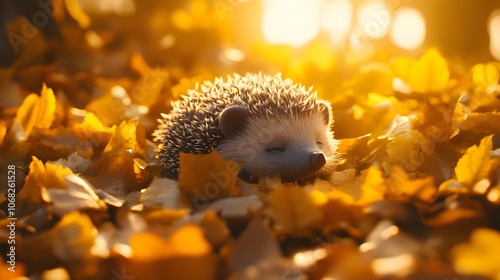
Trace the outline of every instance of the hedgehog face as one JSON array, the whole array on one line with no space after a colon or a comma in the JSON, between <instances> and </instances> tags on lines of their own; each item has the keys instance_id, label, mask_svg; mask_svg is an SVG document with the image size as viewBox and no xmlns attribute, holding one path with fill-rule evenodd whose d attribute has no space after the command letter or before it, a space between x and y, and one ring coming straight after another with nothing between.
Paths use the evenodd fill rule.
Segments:
<instances>
[{"instance_id":1,"label":"hedgehog face","mask_svg":"<svg viewBox=\"0 0 500 280\"><path fill-rule=\"evenodd\" d=\"M318 173L326 172L332 170L336 160L335 156L337 147L337 141L333 139L333 135L330 129L331 125L331 119L328 105L319 105L325 108L313 113L298 115L280 116L272 118L251 116L247 109L243 107L233 107L226 110L222 115L220 121L220 127L225 138L217 150L223 158L237 162L241 164L243 173L254 174L266 177L278 176L285 181L293 181L313 176Z\"/></svg>"}]
</instances>

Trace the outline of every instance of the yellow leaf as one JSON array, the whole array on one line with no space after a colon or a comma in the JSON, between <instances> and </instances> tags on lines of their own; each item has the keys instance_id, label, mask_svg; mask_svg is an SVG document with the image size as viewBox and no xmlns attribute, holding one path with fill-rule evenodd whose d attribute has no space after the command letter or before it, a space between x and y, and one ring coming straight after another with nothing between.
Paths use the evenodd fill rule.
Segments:
<instances>
[{"instance_id":1,"label":"yellow leaf","mask_svg":"<svg viewBox=\"0 0 500 280\"><path fill-rule=\"evenodd\" d=\"M24 256L23 260L30 264L38 264L42 262L55 263L62 263L71 275L78 275L84 279L89 279L98 272L97 266L99 259L92 253L92 249L95 243L97 231L89 217L85 214L77 212L73 212L66 215L51 229L22 239L19 250Z\"/></svg>"},{"instance_id":2,"label":"yellow leaf","mask_svg":"<svg viewBox=\"0 0 500 280\"><path fill-rule=\"evenodd\" d=\"M388 190L387 197L390 198L406 202L411 198L416 198L421 201L432 203L435 199L437 195L437 189L434 185L433 178L429 176L425 178L421 179L410 180L407 174L401 167L397 166L393 166L392 171L390 178L390 184Z\"/></svg>"},{"instance_id":3,"label":"yellow leaf","mask_svg":"<svg viewBox=\"0 0 500 280\"><path fill-rule=\"evenodd\" d=\"M28 203L40 203L43 201L41 192L42 188L51 188L66 189L67 187L65 180L65 176L74 173L68 168L62 167L60 164L44 163L33 156L29 167L30 171L26 178L25 184L18 195L19 200Z\"/></svg>"},{"instance_id":4,"label":"yellow leaf","mask_svg":"<svg viewBox=\"0 0 500 280\"><path fill-rule=\"evenodd\" d=\"M409 80L408 81L411 88L416 92L421 93L438 92L444 90L449 80L450 74L446 60L442 56L436 48L431 48L424 53L414 64L410 72Z\"/></svg>"},{"instance_id":5,"label":"yellow leaf","mask_svg":"<svg viewBox=\"0 0 500 280\"><path fill-rule=\"evenodd\" d=\"M71 16L78 24L80 28L85 29L89 27L90 25L90 19L88 15L81 9L77 0L66 0L65 2L67 11Z\"/></svg>"},{"instance_id":6,"label":"yellow leaf","mask_svg":"<svg viewBox=\"0 0 500 280\"><path fill-rule=\"evenodd\" d=\"M141 75L141 76L145 75L150 68L146 61L145 61L143 57L140 53L136 52L132 54L130 65L130 68Z\"/></svg>"},{"instance_id":7,"label":"yellow leaf","mask_svg":"<svg viewBox=\"0 0 500 280\"><path fill-rule=\"evenodd\" d=\"M455 168L455 173L458 180L465 185L470 189L472 189L473 185L480 180L486 178L489 174L491 170L493 161L491 159L492 142L493 134L482 139L479 146L475 145L468 148L463 156L459 160Z\"/></svg>"},{"instance_id":8,"label":"yellow leaf","mask_svg":"<svg viewBox=\"0 0 500 280\"><path fill-rule=\"evenodd\" d=\"M326 202L325 195L318 191L312 191L307 193L301 188L297 186L279 186L267 196L271 206L269 210L269 214L274 221L279 229L286 231L294 231L303 229L323 219L322 207Z\"/></svg>"},{"instance_id":9,"label":"yellow leaf","mask_svg":"<svg viewBox=\"0 0 500 280\"><path fill-rule=\"evenodd\" d=\"M386 94L392 92L392 83L394 75L391 69L387 64L383 63L373 63L365 66L361 68L361 73L354 78L348 81L344 85L344 87L351 89L358 94L367 94L371 92L375 92L379 94Z\"/></svg>"},{"instance_id":10,"label":"yellow leaf","mask_svg":"<svg viewBox=\"0 0 500 280\"><path fill-rule=\"evenodd\" d=\"M407 171L417 171L424 163L427 157L433 154L435 149L434 142L417 130L408 130L410 131L405 131L396 135L392 141L388 143L386 151L388 156L384 166L386 169L390 169L390 166L397 165L402 167Z\"/></svg>"},{"instance_id":11,"label":"yellow leaf","mask_svg":"<svg viewBox=\"0 0 500 280\"><path fill-rule=\"evenodd\" d=\"M346 224L349 224L359 219L362 214L363 204L358 204L351 195L342 191L338 189L335 189L327 193L327 201L322 208L324 214L324 218L321 224L322 228L325 226L332 229L339 229L344 228Z\"/></svg>"},{"instance_id":12,"label":"yellow leaf","mask_svg":"<svg viewBox=\"0 0 500 280\"><path fill-rule=\"evenodd\" d=\"M27 137L28 137L34 128L43 130L50 128L54 120L56 109L56 99L52 89L48 88L44 85L40 97L35 94L32 94L26 97L22 104L19 108L17 113L16 118L23 128Z\"/></svg>"},{"instance_id":13,"label":"yellow leaf","mask_svg":"<svg viewBox=\"0 0 500 280\"><path fill-rule=\"evenodd\" d=\"M1 147L5 138L6 133L7 131L7 127L5 122L1 121L0 122L0 147Z\"/></svg>"},{"instance_id":14,"label":"yellow leaf","mask_svg":"<svg viewBox=\"0 0 500 280\"><path fill-rule=\"evenodd\" d=\"M472 75L473 83L476 85L481 85L485 87L492 85L498 84L500 77L499 71L498 70L494 65L490 64L478 64L472 68Z\"/></svg>"},{"instance_id":15,"label":"yellow leaf","mask_svg":"<svg viewBox=\"0 0 500 280\"><path fill-rule=\"evenodd\" d=\"M135 153L143 154L144 150L144 146L140 145L145 141L144 136L138 128L139 120L137 119L133 119L128 121L123 121L119 126L115 126L109 142L104 150L105 153L116 154L122 153L130 149L134 154Z\"/></svg>"},{"instance_id":16,"label":"yellow leaf","mask_svg":"<svg viewBox=\"0 0 500 280\"><path fill-rule=\"evenodd\" d=\"M393 70L396 76L406 81L408 81L410 76L411 70L416 61L415 59L407 57L396 57L394 61L393 66Z\"/></svg>"},{"instance_id":17,"label":"yellow leaf","mask_svg":"<svg viewBox=\"0 0 500 280\"><path fill-rule=\"evenodd\" d=\"M387 189L387 185L381 171L376 168L372 166L368 169L365 180L361 187L360 192L360 198L357 203L364 204L369 204L376 201L384 199L384 196Z\"/></svg>"},{"instance_id":18,"label":"yellow leaf","mask_svg":"<svg viewBox=\"0 0 500 280\"><path fill-rule=\"evenodd\" d=\"M471 235L471 239L469 243L463 243L456 246L451 250L451 254L456 272L461 275L476 275L485 277L489 279L500 279L500 258L498 258L498 253L500 249L500 233L496 230L484 228L477 228Z\"/></svg>"},{"instance_id":19,"label":"yellow leaf","mask_svg":"<svg viewBox=\"0 0 500 280\"><path fill-rule=\"evenodd\" d=\"M101 131L111 132L111 128L110 128L106 126L100 121L96 115L91 112L88 112L85 116L82 122L83 123L75 124L73 127L76 129L84 131L84 130Z\"/></svg>"},{"instance_id":20,"label":"yellow leaf","mask_svg":"<svg viewBox=\"0 0 500 280\"><path fill-rule=\"evenodd\" d=\"M239 171L239 165L234 162L225 160L219 156L215 149L208 154L196 154L180 153L180 168L178 184L179 189L184 193L194 208L200 209L206 207L210 201L225 197L238 196L240 192L236 185L237 176Z\"/></svg>"},{"instance_id":21,"label":"yellow leaf","mask_svg":"<svg viewBox=\"0 0 500 280\"><path fill-rule=\"evenodd\" d=\"M133 258L126 264L128 275L141 275L141 279L159 279L167 275L169 279L197 279L204 280L215 279L217 263L211 247L204 237L203 231L199 228L193 225L186 225L176 231L166 239L149 232L138 233L133 235L130 240L130 245L133 252Z\"/></svg>"}]
</instances>

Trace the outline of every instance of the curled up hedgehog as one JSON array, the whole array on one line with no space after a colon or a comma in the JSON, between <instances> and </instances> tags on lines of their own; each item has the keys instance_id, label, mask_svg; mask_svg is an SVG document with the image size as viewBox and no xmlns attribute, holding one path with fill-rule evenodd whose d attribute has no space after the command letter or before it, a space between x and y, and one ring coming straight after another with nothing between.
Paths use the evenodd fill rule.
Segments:
<instances>
[{"instance_id":1,"label":"curled up hedgehog","mask_svg":"<svg viewBox=\"0 0 500 280\"><path fill-rule=\"evenodd\" d=\"M158 143L158 157L161 163L161 177L177 178L179 171L179 151L206 155L213 147L223 159L235 161L241 165L240 174L241 178L253 181L258 178L279 176L283 181L297 181L331 173L336 162L338 142L333 137L333 117L329 103L317 99L316 92L288 79L282 79L280 75L271 76L260 74L230 75L226 80L219 78L212 82L206 81L201 85L201 89L191 90L182 99L172 103L173 109L169 114L163 114L157 130L153 133L154 141Z\"/></svg>"}]
</instances>

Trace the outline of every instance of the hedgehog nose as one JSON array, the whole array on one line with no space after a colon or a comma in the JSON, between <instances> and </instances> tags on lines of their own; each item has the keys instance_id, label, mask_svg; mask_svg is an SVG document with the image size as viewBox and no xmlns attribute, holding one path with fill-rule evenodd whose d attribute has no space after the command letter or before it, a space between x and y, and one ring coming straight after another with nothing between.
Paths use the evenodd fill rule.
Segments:
<instances>
[{"instance_id":1,"label":"hedgehog nose","mask_svg":"<svg viewBox=\"0 0 500 280\"><path fill-rule=\"evenodd\" d=\"M319 169L322 167L326 164L326 160L324 155L320 152L314 152L311 156L311 167L315 169Z\"/></svg>"}]
</instances>

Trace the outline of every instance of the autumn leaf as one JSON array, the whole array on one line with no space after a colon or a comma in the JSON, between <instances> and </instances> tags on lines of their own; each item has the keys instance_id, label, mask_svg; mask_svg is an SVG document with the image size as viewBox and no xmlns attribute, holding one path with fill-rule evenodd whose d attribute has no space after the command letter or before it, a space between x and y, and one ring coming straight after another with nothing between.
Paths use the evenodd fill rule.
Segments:
<instances>
[{"instance_id":1,"label":"autumn leaf","mask_svg":"<svg viewBox=\"0 0 500 280\"><path fill-rule=\"evenodd\" d=\"M281 256L279 245L272 231L265 224L261 218L255 217L251 219L248 225L236 241L234 247L232 254L232 260L235 273L254 266L263 261L270 261Z\"/></svg>"},{"instance_id":2,"label":"autumn leaf","mask_svg":"<svg viewBox=\"0 0 500 280\"><path fill-rule=\"evenodd\" d=\"M450 74L446 60L442 56L436 48L429 49L416 61L411 69L408 81L409 85L415 92L422 93L439 92L445 89L449 79Z\"/></svg>"},{"instance_id":3,"label":"autumn leaf","mask_svg":"<svg viewBox=\"0 0 500 280\"><path fill-rule=\"evenodd\" d=\"M387 145L388 162L383 166L388 171L392 165L398 165L411 172L418 170L425 161L426 158L434 153L434 142L426 137L420 132L416 130L409 130L401 133L395 136L393 140Z\"/></svg>"},{"instance_id":4,"label":"autumn leaf","mask_svg":"<svg viewBox=\"0 0 500 280\"><path fill-rule=\"evenodd\" d=\"M398 57L396 58L395 58L392 65L395 75L403 80L408 81L409 81L410 77L411 71L416 61L417 60L409 57Z\"/></svg>"},{"instance_id":5,"label":"autumn leaf","mask_svg":"<svg viewBox=\"0 0 500 280\"><path fill-rule=\"evenodd\" d=\"M26 136L30 135L33 129L38 129L42 130L50 128L54 120L54 116L56 111L56 101L55 96L52 90L44 85L40 96L33 94L29 95L24 99L23 103L19 108L16 117L16 119L25 131Z\"/></svg>"},{"instance_id":6,"label":"autumn leaf","mask_svg":"<svg viewBox=\"0 0 500 280\"><path fill-rule=\"evenodd\" d=\"M179 189L183 192L191 203L193 207L198 209L206 207L209 202L217 199L232 196L238 196L240 192L236 185L237 176L239 171L239 165L231 161L227 161L220 157L216 151L212 150L210 154L196 154L180 153L180 168L178 184Z\"/></svg>"},{"instance_id":7,"label":"autumn leaf","mask_svg":"<svg viewBox=\"0 0 500 280\"><path fill-rule=\"evenodd\" d=\"M0 279L9 280L20 280L25 278L26 268L24 264L20 263L16 263L15 260L11 261L8 256L4 261L4 259L0 257ZM11 264L16 264L12 267ZM11 253L7 251L7 254Z\"/></svg>"},{"instance_id":8,"label":"autumn leaf","mask_svg":"<svg viewBox=\"0 0 500 280\"><path fill-rule=\"evenodd\" d=\"M478 64L472 68L472 76L473 82L475 85L479 85L485 87L489 87L487 86L498 84L500 77L499 71L494 65L490 64Z\"/></svg>"},{"instance_id":9,"label":"autumn leaf","mask_svg":"<svg viewBox=\"0 0 500 280\"><path fill-rule=\"evenodd\" d=\"M94 186L99 189L102 189L111 194L122 199L129 191L140 189L143 184L148 184L149 182L140 180L138 172L139 168L136 168L137 163L134 161L134 157L130 149L117 154L105 154L91 164L83 174L85 178Z\"/></svg>"},{"instance_id":10,"label":"autumn leaf","mask_svg":"<svg viewBox=\"0 0 500 280\"><path fill-rule=\"evenodd\" d=\"M351 80L342 85L346 88L352 89L358 94L367 94L373 92L380 94L386 94L392 91L392 82L394 75L388 65L384 63L372 63L361 68L361 73Z\"/></svg>"},{"instance_id":11,"label":"autumn leaf","mask_svg":"<svg viewBox=\"0 0 500 280\"><path fill-rule=\"evenodd\" d=\"M138 119L133 119L129 121L123 121L119 126L115 126L109 142L105 148L103 153L114 154L118 154L130 150L134 153L144 155L145 150L144 149L145 138L144 133L140 128Z\"/></svg>"},{"instance_id":12,"label":"autumn leaf","mask_svg":"<svg viewBox=\"0 0 500 280\"><path fill-rule=\"evenodd\" d=\"M376 168L372 166L368 170L364 182L361 186L360 191L360 198L357 203L364 204L369 204L376 201L384 199L384 197L388 187L386 182L381 171Z\"/></svg>"},{"instance_id":13,"label":"autumn leaf","mask_svg":"<svg viewBox=\"0 0 500 280\"><path fill-rule=\"evenodd\" d=\"M217 269L216 264L216 259L209 244L204 237L201 229L192 225L186 225L176 231L166 239L164 239L152 233L146 232L134 234L130 240L130 246L133 252L133 257L128 261L126 266L130 275L140 275L142 279L157 279L167 275L173 279L197 279L204 280L215 279Z\"/></svg>"},{"instance_id":14,"label":"autumn leaf","mask_svg":"<svg viewBox=\"0 0 500 280\"><path fill-rule=\"evenodd\" d=\"M88 28L91 22L90 17L83 11L79 5L78 1L74 0L68 0L70 1L65 1L67 11L68 11L69 15L77 22L80 27L80 28L84 29Z\"/></svg>"},{"instance_id":15,"label":"autumn leaf","mask_svg":"<svg viewBox=\"0 0 500 280\"><path fill-rule=\"evenodd\" d=\"M459 160L454 170L458 181L471 188L473 187L474 183L484 178L487 178L490 173L492 166L493 161L491 160L490 156L492 148L492 142L493 134L482 139L479 146L475 145L468 148L463 156Z\"/></svg>"},{"instance_id":16,"label":"autumn leaf","mask_svg":"<svg viewBox=\"0 0 500 280\"><path fill-rule=\"evenodd\" d=\"M105 211L107 208L103 201L100 199L91 185L83 179L74 174L70 174L65 177L67 189L53 188L43 188L43 197L46 202L51 203L50 212L54 213L59 216L63 216L69 213L79 210L91 209L96 210L101 210Z\"/></svg>"},{"instance_id":17,"label":"autumn leaf","mask_svg":"<svg viewBox=\"0 0 500 280\"><path fill-rule=\"evenodd\" d=\"M161 207L168 209L176 210L180 210L188 207L183 201L176 181L166 178L155 178L151 183L147 189L143 192L141 196L140 201L148 209L152 209L156 208Z\"/></svg>"},{"instance_id":18,"label":"autumn leaf","mask_svg":"<svg viewBox=\"0 0 500 280\"><path fill-rule=\"evenodd\" d=\"M461 275L476 275L486 277L490 279L500 279L500 260L498 257L498 252L500 249L500 233L496 230L484 228L477 228L471 235L470 242L457 245L451 251L451 256L457 273Z\"/></svg>"},{"instance_id":19,"label":"autumn leaf","mask_svg":"<svg viewBox=\"0 0 500 280\"><path fill-rule=\"evenodd\" d=\"M421 179L415 179L411 180L406 172L401 168L397 166L392 167L392 172L390 176L390 183L387 192L387 198L407 202L412 198L416 198L420 201L431 203L436 199L437 195L437 187L434 186L433 180L431 176Z\"/></svg>"},{"instance_id":20,"label":"autumn leaf","mask_svg":"<svg viewBox=\"0 0 500 280\"><path fill-rule=\"evenodd\" d=\"M28 264L39 267L47 266L59 259L73 275L78 275L83 279L87 275L96 275L98 258L93 254L91 250L95 243L95 239L97 235L97 231L89 217L78 212L72 212L61 219L54 227L47 231L22 239L20 246L20 255Z\"/></svg>"},{"instance_id":21,"label":"autumn leaf","mask_svg":"<svg viewBox=\"0 0 500 280\"><path fill-rule=\"evenodd\" d=\"M21 190L18 195L19 200L32 204L38 204L42 202L42 188L66 189L67 185L65 181L65 177L73 173L69 168L65 168L58 164L46 163L45 164L33 156L29 167L30 171L26 179L25 185Z\"/></svg>"},{"instance_id":22,"label":"autumn leaf","mask_svg":"<svg viewBox=\"0 0 500 280\"><path fill-rule=\"evenodd\" d=\"M268 212L271 218L275 221L276 225L280 230L293 232L299 230L304 229L323 219L323 214L321 207L326 203L327 199L323 193L314 190L307 193L299 187L295 186L279 186L272 192L267 197L271 206Z\"/></svg>"},{"instance_id":23,"label":"autumn leaf","mask_svg":"<svg viewBox=\"0 0 500 280\"><path fill-rule=\"evenodd\" d=\"M2 121L0 121L0 147L2 146L6 135L7 129L6 123Z\"/></svg>"}]
</instances>

